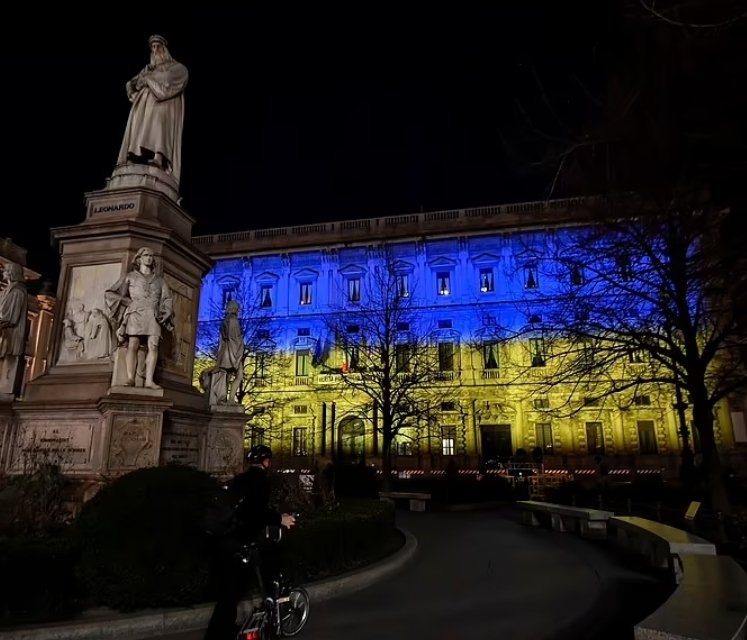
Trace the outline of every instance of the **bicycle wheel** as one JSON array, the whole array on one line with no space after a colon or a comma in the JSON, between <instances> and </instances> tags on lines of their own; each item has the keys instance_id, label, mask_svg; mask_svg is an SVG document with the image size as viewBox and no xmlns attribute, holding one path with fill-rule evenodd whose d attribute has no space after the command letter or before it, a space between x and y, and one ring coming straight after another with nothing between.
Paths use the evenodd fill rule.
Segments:
<instances>
[{"instance_id":1,"label":"bicycle wheel","mask_svg":"<svg viewBox=\"0 0 747 640\"><path fill-rule=\"evenodd\" d=\"M310 606L310 600L307 591L301 587L294 587L289 589L286 595L278 600L280 624L280 629L282 636L290 637L299 633L306 623L308 618Z\"/></svg>"}]
</instances>

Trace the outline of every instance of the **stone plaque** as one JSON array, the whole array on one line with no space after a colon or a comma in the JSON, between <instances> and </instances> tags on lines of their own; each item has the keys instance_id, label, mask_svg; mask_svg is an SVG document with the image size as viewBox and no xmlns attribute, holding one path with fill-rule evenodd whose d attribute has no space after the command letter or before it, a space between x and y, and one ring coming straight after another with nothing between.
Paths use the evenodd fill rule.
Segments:
<instances>
[{"instance_id":1,"label":"stone plaque","mask_svg":"<svg viewBox=\"0 0 747 640\"><path fill-rule=\"evenodd\" d=\"M186 376L190 375L191 354L194 350L194 336L196 328L194 313L194 289L168 274L164 274L166 282L172 292L174 315L174 332L163 332L163 345L161 351L164 368Z\"/></svg>"},{"instance_id":2,"label":"stone plaque","mask_svg":"<svg viewBox=\"0 0 747 640\"><path fill-rule=\"evenodd\" d=\"M243 441L240 430L226 429L211 429L208 434L207 455L207 462L208 470L213 471L229 472L233 473L242 465Z\"/></svg>"},{"instance_id":3,"label":"stone plaque","mask_svg":"<svg viewBox=\"0 0 747 640\"><path fill-rule=\"evenodd\" d=\"M155 466L158 461L158 454L160 442L161 416L145 415L117 414L112 418L108 465L110 469L126 471L144 467Z\"/></svg>"},{"instance_id":4,"label":"stone plaque","mask_svg":"<svg viewBox=\"0 0 747 640\"><path fill-rule=\"evenodd\" d=\"M67 297L62 320L63 325L58 348L57 364L76 364L84 362L108 362L116 345L114 334L107 317L104 299L104 291L120 278L122 267L121 262L104 264L79 266L71 268Z\"/></svg>"},{"instance_id":5,"label":"stone plaque","mask_svg":"<svg viewBox=\"0 0 747 640\"><path fill-rule=\"evenodd\" d=\"M53 422L36 422L21 424L13 454L12 466L14 470L46 463L57 464L63 469L88 466L91 462L91 457L94 427L93 422L75 422L55 421Z\"/></svg>"},{"instance_id":6,"label":"stone plaque","mask_svg":"<svg viewBox=\"0 0 747 640\"><path fill-rule=\"evenodd\" d=\"M189 429L172 429L171 432L163 434L161 449L161 464L175 463L197 467L199 464L199 439L197 433Z\"/></svg>"}]
</instances>

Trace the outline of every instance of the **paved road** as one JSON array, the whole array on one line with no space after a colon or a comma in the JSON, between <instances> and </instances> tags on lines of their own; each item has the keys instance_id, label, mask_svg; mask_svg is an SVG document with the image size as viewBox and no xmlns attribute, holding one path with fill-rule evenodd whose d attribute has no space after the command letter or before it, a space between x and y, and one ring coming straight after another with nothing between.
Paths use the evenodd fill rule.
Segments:
<instances>
[{"instance_id":1,"label":"paved road","mask_svg":"<svg viewBox=\"0 0 747 640\"><path fill-rule=\"evenodd\" d=\"M351 595L312 604L309 622L298 638L305 640L350 639L365 640L426 638L430 640L499 638L538 640L556 638L633 638L629 629L610 633L610 624L619 629L619 607L655 605L648 594L660 594L658 582L646 574L628 568L600 548L571 535L561 535L543 529L527 528L494 511L450 513L413 513L398 511L398 523L412 532L420 542L417 557L401 574ZM201 640L202 631L163 636L163 640Z\"/></svg>"}]
</instances>

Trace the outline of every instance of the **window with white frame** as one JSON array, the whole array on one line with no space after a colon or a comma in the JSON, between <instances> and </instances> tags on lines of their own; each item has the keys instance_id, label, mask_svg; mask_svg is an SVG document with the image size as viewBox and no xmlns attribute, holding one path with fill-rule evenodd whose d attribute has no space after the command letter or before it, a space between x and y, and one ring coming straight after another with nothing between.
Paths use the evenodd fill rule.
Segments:
<instances>
[{"instance_id":1,"label":"window with white frame","mask_svg":"<svg viewBox=\"0 0 747 640\"><path fill-rule=\"evenodd\" d=\"M492 267L486 267L480 269L479 273L479 277L480 293L489 293L494 291L494 271Z\"/></svg>"},{"instance_id":2,"label":"window with white frame","mask_svg":"<svg viewBox=\"0 0 747 640\"><path fill-rule=\"evenodd\" d=\"M299 305L310 305L312 302L312 282L299 282Z\"/></svg>"},{"instance_id":3,"label":"window with white frame","mask_svg":"<svg viewBox=\"0 0 747 640\"><path fill-rule=\"evenodd\" d=\"M456 427L450 426L445 426L441 428L442 451L442 455L447 456L452 456L456 454Z\"/></svg>"},{"instance_id":4,"label":"window with white frame","mask_svg":"<svg viewBox=\"0 0 747 640\"><path fill-rule=\"evenodd\" d=\"M444 271L440 271L436 273L436 277L437 293L440 296L447 296L451 295L450 272Z\"/></svg>"}]
</instances>

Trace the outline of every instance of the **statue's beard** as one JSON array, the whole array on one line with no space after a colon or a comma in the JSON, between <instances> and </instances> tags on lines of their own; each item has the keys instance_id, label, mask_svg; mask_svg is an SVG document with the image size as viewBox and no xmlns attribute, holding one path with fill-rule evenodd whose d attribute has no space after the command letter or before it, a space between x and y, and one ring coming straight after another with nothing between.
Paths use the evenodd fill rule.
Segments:
<instances>
[{"instance_id":1,"label":"statue's beard","mask_svg":"<svg viewBox=\"0 0 747 640\"><path fill-rule=\"evenodd\" d=\"M151 55L150 62L151 66L154 66L166 63L171 61L171 57L166 51L155 53Z\"/></svg>"}]
</instances>

